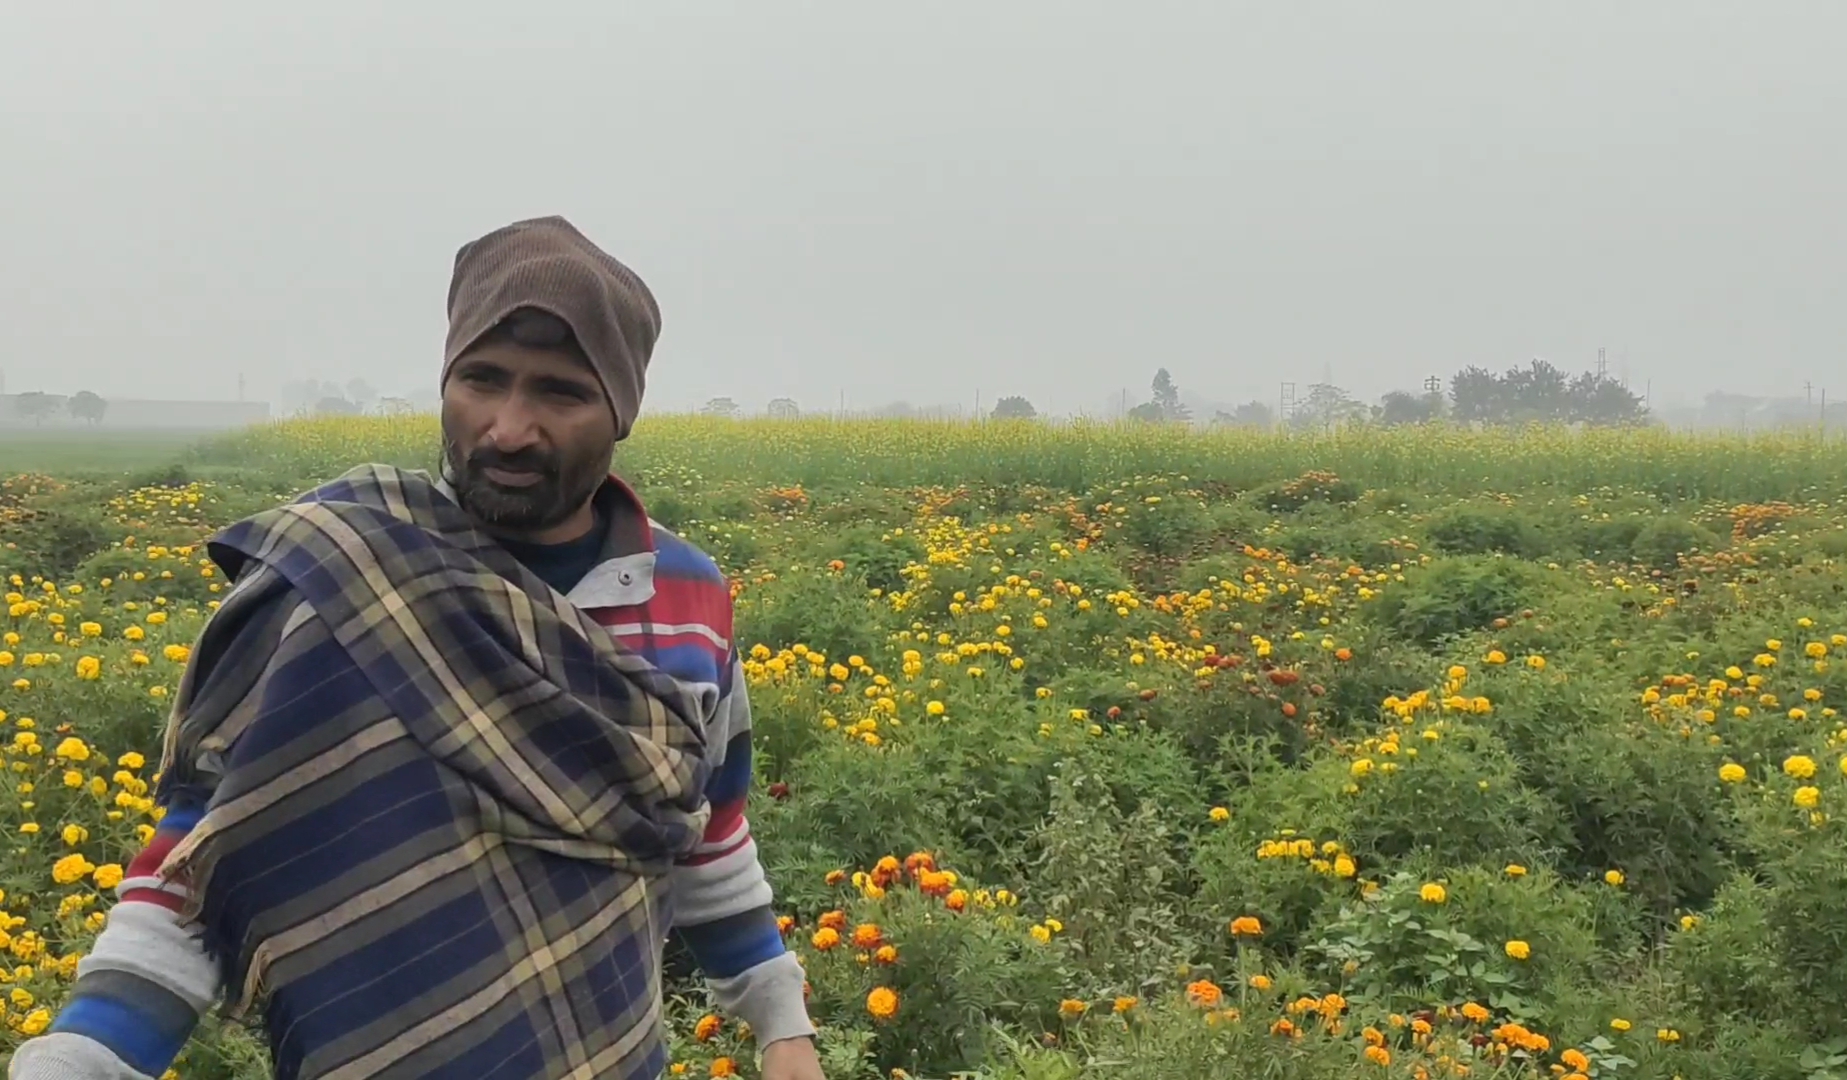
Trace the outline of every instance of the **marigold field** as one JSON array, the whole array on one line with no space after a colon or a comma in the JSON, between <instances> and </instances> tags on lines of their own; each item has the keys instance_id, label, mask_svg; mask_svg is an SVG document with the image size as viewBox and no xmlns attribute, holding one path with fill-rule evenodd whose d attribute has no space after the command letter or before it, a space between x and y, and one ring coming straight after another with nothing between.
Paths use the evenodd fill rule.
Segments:
<instances>
[{"instance_id":1,"label":"marigold field","mask_svg":"<svg viewBox=\"0 0 1847 1080\"><path fill-rule=\"evenodd\" d=\"M1630 434L1367 432L1317 438L1079 426L701 421L649 419L616 459L658 518L706 548L733 577L755 713L760 778L751 811L790 945L804 960L830 1078L1427 1078L1847 1078L1847 723L1847 457L1838 441ZM223 583L201 543L215 529L365 460L429 466L437 434L427 418L281 423L158 454L135 475L68 468L0 478L0 832L2 1050L47 1026L130 858L151 831L159 729L195 635ZM673 949L674 1075L755 1075L748 1033L710 1014L682 955ZM265 1076L257 1040L208 1023L174 1071L195 1080Z\"/></svg>"}]
</instances>

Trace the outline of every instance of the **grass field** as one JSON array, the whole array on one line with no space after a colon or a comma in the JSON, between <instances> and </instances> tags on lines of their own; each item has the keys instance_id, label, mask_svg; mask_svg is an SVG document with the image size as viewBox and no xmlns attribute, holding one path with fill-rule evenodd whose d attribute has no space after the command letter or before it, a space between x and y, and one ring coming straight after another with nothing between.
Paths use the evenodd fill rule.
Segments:
<instances>
[{"instance_id":1,"label":"grass field","mask_svg":"<svg viewBox=\"0 0 1847 1080\"><path fill-rule=\"evenodd\" d=\"M1629 433L1373 431L1312 438L1082 426L727 422L651 418L616 460L658 518L705 548L733 576L757 730L760 785L750 810L792 946L805 959L830 1078L1124 1078L1592 1077L1828 1080L1847 1076L1847 851L1838 817L1846 800L1847 462L1838 442ZM0 867L0 945L14 954L1 1048L48 1023L108 905L108 890L158 813L148 799L165 707L221 581L198 543L212 530L364 460L428 466L436 440L428 419L279 424L184 446L1 446L0 536L6 610L0 632L0 823L12 845ZM675 1074L755 1075L747 1034L708 1012L696 979L674 981ZM264 1076L253 1038L213 1026L194 1041L176 1075L211 1080Z\"/></svg>"}]
</instances>

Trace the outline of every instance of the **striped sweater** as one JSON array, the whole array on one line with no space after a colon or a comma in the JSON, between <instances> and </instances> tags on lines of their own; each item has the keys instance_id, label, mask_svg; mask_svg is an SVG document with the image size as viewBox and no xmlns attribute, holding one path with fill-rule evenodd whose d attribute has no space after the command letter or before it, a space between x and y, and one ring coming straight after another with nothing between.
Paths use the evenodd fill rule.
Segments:
<instances>
[{"instance_id":1,"label":"striped sweater","mask_svg":"<svg viewBox=\"0 0 1847 1080\"><path fill-rule=\"evenodd\" d=\"M632 490L613 477L597 497L612 524L600 559L566 595L622 643L686 685L705 705L712 770L706 792L712 811L702 843L663 880L656 900L699 964L720 1008L750 1025L760 1045L813 1034L804 1002L802 969L783 944L771 906L772 895L743 811L751 779L751 719L740 659L732 640L732 601L727 583L709 557L645 515ZM157 868L200 818L199 807L169 806L152 840L131 862L104 930L81 964L72 996L47 1033L21 1044L8 1070L11 1080L141 1080L162 1075L183 1047L203 1014L219 999L218 969L178 914L187 897L183 883L161 881Z\"/></svg>"}]
</instances>

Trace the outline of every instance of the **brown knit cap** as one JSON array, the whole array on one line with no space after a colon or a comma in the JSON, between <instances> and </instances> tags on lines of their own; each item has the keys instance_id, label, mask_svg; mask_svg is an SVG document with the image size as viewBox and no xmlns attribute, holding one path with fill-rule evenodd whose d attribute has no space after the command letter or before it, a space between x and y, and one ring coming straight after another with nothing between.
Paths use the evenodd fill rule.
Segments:
<instances>
[{"instance_id":1,"label":"brown knit cap","mask_svg":"<svg viewBox=\"0 0 1847 1080\"><path fill-rule=\"evenodd\" d=\"M596 246L563 217L552 216L518 221L463 245L457 252L448 297L449 323L442 374L443 385L460 356L517 309L530 308L546 311L568 324L604 389L615 418L617 440L627 437L639 411L649 359L662 324L656 299L636 274Z\"/></svg>"}]
</instances>

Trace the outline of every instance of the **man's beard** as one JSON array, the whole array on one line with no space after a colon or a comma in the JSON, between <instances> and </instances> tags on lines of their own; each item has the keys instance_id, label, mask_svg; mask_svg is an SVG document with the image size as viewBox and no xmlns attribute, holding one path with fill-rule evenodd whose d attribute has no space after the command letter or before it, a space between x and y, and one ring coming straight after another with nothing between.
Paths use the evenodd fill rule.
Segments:
<instances>
[{"instance_id":1,"label":"man's beard","mask_svg":"<svg viewBox=\"0 0 1847 1080\"><path fill-rule=\"evenodd\" d=\"M588 501L608 475L608 458L600 452L570 456L533 449L504 453L490 447L479 448L464 457L459 446L445 438L445 455L450 481L462 508L483 524L497 530L532 533L560 524ZM498 484L485 473L488 468L536 472L539 478L523 487Z\"/></svg>"}]
</instances>

